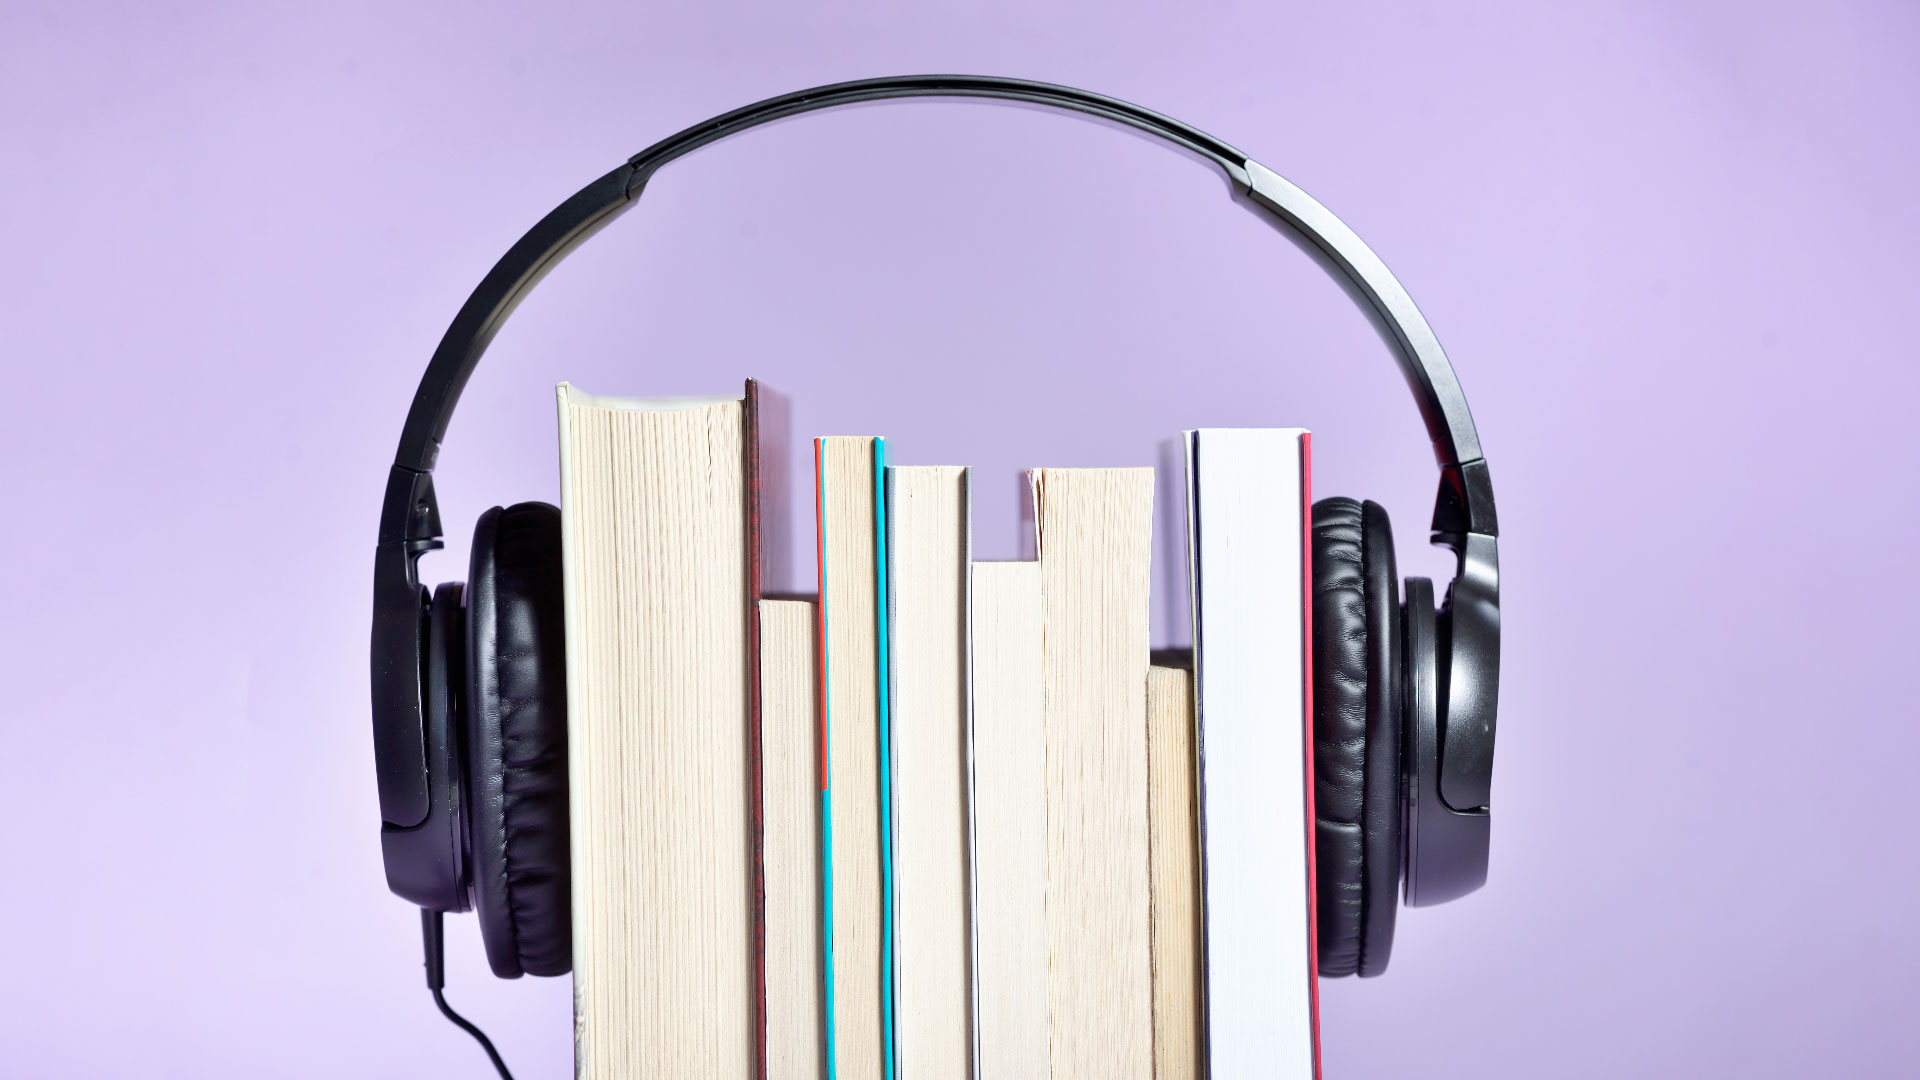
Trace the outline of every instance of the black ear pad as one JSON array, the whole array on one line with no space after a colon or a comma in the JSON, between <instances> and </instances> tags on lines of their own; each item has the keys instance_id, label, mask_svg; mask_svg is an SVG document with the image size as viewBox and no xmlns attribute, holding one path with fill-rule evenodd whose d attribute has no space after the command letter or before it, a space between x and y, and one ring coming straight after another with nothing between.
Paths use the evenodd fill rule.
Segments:
<instances>
[{"instance_id":1,"label":"black ear pad","mask_svg":"<svg viewBox=\"0 0 1920 1080\"><path fill-rule=\"evenodd\" d=\"M1374 975L1384 972L1391 952L1401 855L1401 732L1400 607L1390 525L1385 510L1376 503L1331 497L1313 506L1313 634L1318 972L1323 976Z\"/></svg>"},{"instance_id":2,"label":"black ear pad","mask_svg":"<svg viewBox=\"0 0 1920 1080\"><path fill-rule=\"evenodd\" d=\"M483 513L475 530L467 595L469 811L473 894L490 967L500 977L563 975L570 970L570 897L564 624L560 511L549 504L524 503Z\"/></svg>"}]
</instances>

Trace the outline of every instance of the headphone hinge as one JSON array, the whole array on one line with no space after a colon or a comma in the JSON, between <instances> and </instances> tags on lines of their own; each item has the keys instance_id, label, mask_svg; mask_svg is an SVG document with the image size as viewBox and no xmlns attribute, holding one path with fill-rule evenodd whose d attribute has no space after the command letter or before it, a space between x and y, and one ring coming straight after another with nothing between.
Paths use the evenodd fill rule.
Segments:
<instances>
[{"instance_id":1,"label":"headphone hinge","mask_svg":"<svg viewBox=\"0 0 1920 1080\"><path fill-rule=\"evenodd\" d=\"M1456 547L1442 538L1469 533L1491 536L1498 536L1497 518L1487 464L1483 458L1442 467L1432 523L1435 544Z\"/></svg>"},{"instance_id":2,"label":"headphone hinge","mask_svg":"<svg viewBox=\"0 0 1920 1080\"><path fill-rule=\"evenodd\" d=\"M380 546L400 544L412 555L440 547L442 534L432 474L396 464L391 469L383 500L378 542Z\"/></svg>"}]
</instances>

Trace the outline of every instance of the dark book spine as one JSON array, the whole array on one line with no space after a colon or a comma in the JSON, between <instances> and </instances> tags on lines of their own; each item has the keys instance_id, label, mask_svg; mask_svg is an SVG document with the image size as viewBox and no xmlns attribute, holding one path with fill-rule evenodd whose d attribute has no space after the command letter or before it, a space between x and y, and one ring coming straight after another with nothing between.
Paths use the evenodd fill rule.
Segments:
<instances>
[{"instance_id":1,"label":"dark book spine","mask_svg":"<svg viewBox=\"0 0 1920 1080\"><path fill-rule=\"evenodd\" d=\"M763 709L762 642L759 602L763 594L762 466L760 388L756 379L746 380L743 415L743 468L746 538L746 583L747 745L751 848L753 1027L755 1043L756 1076L764 1080L768 1074L767 1019L765 827L762 726Z\"/></svg>"}]
</instances>

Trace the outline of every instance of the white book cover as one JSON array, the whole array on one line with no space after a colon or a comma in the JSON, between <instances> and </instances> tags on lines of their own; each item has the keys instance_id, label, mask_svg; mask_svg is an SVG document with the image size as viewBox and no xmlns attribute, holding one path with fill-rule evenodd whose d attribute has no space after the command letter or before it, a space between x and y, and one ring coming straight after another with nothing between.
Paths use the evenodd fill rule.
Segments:
<instances>
[{"instance_id":1,"label":"white book cover","mask_svg":"<svg viewBox=\"0 0 1920 1080\"><path fill-rule=\"evenodd\" d=\"M1316 961L1313 931L1313 841L1309 615L1310 434L1300 429L1200 429L1185 434L1188 520L1188 554L1194 642L1201 844L1206 1062L1210 1076L1223 1080L1259 1077L1300 1080L1318 1077Z\"/></svg>"}]
</instances>

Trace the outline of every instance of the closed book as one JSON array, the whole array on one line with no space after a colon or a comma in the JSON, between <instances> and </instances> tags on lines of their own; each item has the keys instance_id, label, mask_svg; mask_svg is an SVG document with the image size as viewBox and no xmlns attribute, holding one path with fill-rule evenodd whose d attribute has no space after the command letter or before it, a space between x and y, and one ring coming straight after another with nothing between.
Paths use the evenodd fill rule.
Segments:
<instances>
[{"instance_id":1,"label":"closed book","mask_svg":"<svg viewBox=\"0 0 1920 1080\"><path fill-rule=\"evenodd\" d=\"M893 1015L890 772L886 722L886 591L884 441L870 437L828 437L815 440L819 557L818 655L824 778L821 815L826 987L825 1012L828 1075L839 1080L891 1080Z\"/></svg>"},{"instance_id":2,"label":"closed book","mask_svg":"<svg viewBox=\"0 0 1920 1080\"><path fill-rule=\"evenodd\" d=\"M753 806L758 777L750 767L750 620L748 459L754 446L741 398L653 399L595 398L563 384L558 388L568 700L576 1074L585 1077L665 1076L735 1080L758 1072L760 1051Z\"/></svg>"},{"instance_id":3,"label":"closed book","mask_svg":"<svg viewBox=\"0 0 1920 1080\"><path fill-rule=\"evenodd\" d=\"M968 472L965 468L892 466L886 470L890 708L894 866L895 1040L898 1075L916 1080L965 1080L972 1075L972 1021L969 775L968 583L970 562Z\"/></svg>"},{"instance_id":4,"label":"closed book","mask_svg":"<svg viewBox=\"0 0 1920 1080\"><path fill-rule=\"evenodd\" d=\"M1187 504L1198 737L1205 1021L1203 1056L1215 1078L1259 1076L1301 1080L1319 1075L1315 963L1309 593L1309 434L1299 429L1203 429L1186 433Z\"/></svg>"},{"instance_id":5,"label":"closed book","mask_svg":"<svg viewBox=\"0 0 1920 1080\"><path fill-rule=\"evenodd\" d=\"M1047 786L1042 674L1043 628L1040 566L1037 562L975 562L971 586L971 696L973 704L972 806L977 1058L979 1080L1044 1080L1049 1074L1047 884Z\"/></svg>"},{"instance_id":6,"label":"closed book","mask_svg":"<svg viewBox=\"0 0 1920 1080\"><path fill-rule=\"evenodd\" d=\"M1147 691L1148 735L1148 818L1152 901L1153 1037L1156 1080L1188 1080L1203 1075L1200 1051L1200 900L1195 785L1196 775L1193 682L1190 668L1156 665L1150 669Z\"/></svg>"},{"instance_id":7,"label":"closed book","mask_svg":"<svg viewBox=\"0 0 1920 1080\"><path fill-rule=\"evenodd\" d=\"M815 604L799 599L763 599L759 605L761 656L760 660L764 875L766 1080L819 1080L825 1073L820 812L821 775L817 723Z\"/></svg>"},{"instance_id":8,"label":"closed book","mask_svg":"<svg viewBox=\"0 0 1920 1080\"><path fill-rule=\"evenodd\" d=\"M1066 1080L1147 1080L1153 1071L1147 764L1148 615L1153 477L1152 469L1048 469L1032 472L1041 585L1043 722L1045 736L1049 1051L1051 1075Z\"/></svg>"}]
</instances>

